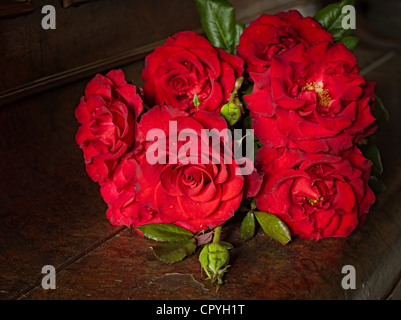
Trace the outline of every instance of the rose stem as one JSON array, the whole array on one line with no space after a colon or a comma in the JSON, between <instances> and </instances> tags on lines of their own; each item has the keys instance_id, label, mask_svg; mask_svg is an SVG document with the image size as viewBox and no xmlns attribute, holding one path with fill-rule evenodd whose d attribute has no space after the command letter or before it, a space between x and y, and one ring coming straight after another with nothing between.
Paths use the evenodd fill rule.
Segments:
<instances>
[{"instance_id":1,"label":"rose stem","mask_svg":"<svg viewBox=\"0 0 401 320\"><path fill-rule=\"evenodd\" d=\"M219 226L214 229L213 243L215 244L219 244L222 230L222 226Z\"/></svg>"}]
</instances>

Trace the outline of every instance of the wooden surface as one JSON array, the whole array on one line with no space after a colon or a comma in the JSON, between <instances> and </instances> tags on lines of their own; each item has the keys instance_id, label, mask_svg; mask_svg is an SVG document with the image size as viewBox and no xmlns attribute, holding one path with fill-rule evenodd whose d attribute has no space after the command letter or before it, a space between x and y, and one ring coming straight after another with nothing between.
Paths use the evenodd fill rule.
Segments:
<instances>
[{"instance_id":1,"label":"wooden surface","mask_svg":"<svg viewBox=\"0 0 401 320\"><path fill-rule=\"evenodd\" d=\"M269 299L401 299L401 149L399 145L401 138L401 90L401 53L395 44L378 46L375 41L361 43L356 52L364 76L369 80L377 82L377 92L390 112L392 119L377 132L377 144L380 149L385 170L382 179L388 187L387 192L379 196L364 225L345 239L328 239L317 242L295 238L286 247L269 239L260 230L254 238L244 244L239 237L240 215L230 221L223 231L223 239L231 242L236 246L231 251L231 266L224 285L216 294L199 270L198 253L175 265L167 265L156 259L150 247L154 243L138 235L130 228L111 226L105 215L107 206L101 198L98 186L85 174L82 153L75 143L74 138L78 125L74 116L74 110L90 77L5 105L0 111L0 299ZM356 290L344 290L340 284L343 276L341 272L343 265L353 265L356 270ZM56 269L56 290L44 290L41 286L43 265L53 265ZM121 65L129 80L139 85L143 60ZM95 1L96 6L106 1Z\"/></svg>"},{"instance_id":2,"label":"wooden surface","mask_svg":"<svg viewBox=\"0 0 401 320\"><path fill-rule=\"evenodd\" d=\"M178 31L187 30L201 31L199 17L194 2L190 0L117 0L54 1L53 5L56 11L56 30L45 30L41 28L41 20L46 16L40 12L43 6L49 4L47 0L34 0L12 5L20 16L14 17L14 10L10 18L9 6L0 6L0 19L3 13L6 17L0 20L0 43L6 43L0 47L0 69L2 73L0 80L0 106L12 103L40 92L89 77L97 72L101 72L142 59L169 36ZM260 12L275 12L289 9L296 3L301 3L303 10L313 12L318 0L246 0L232 0L238 12L237 18L246 23ZM25 10L28 5L29 12Z\"/></svg>"}]
</instances>

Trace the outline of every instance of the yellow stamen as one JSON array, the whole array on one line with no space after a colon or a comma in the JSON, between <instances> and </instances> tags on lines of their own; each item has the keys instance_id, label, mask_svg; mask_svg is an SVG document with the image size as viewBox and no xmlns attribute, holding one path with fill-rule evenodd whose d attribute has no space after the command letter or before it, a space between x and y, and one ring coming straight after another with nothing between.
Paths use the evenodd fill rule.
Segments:
<instances>
[{"instance_id":1,"label":"yellow stamen","mask_svg":"<svg viewBox=\"0 0 401 320\"><path fill-rule=\"evenodd\" d=\"M315 199L307 197L306 198L307 203L311 206L313 206L313 207L318 205L320 201L321 201L323 200L323 196L319 196L319 197Z\"/></svg>"},{"instance_id":2,"label":"yellow stamen","mask_svg":"<svg viewBox=\"0 0 401 320\"><path fill-rule=\"evenodd\" d=\"M328 107L331 101L331 98L327 89L323 88L323 86L318 84L315 82L309 82L311 83L307 83L301 90L303 91L308 90L313 90L315 91L317 95L318 101L320 104L322 106L326 108Z\"/></svg>"}]
</instances>

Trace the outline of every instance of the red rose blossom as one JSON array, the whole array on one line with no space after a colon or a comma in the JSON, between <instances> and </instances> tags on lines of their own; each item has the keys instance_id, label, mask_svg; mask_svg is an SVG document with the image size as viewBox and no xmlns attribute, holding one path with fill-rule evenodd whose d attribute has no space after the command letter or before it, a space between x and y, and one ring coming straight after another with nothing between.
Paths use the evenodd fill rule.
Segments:
<instances>
[{"instance_id":1,"label":"red rose blossom","mask_svg":"<svg viewBox=\"0 0 401 320\"><path fill-rule=\"evenodd\" d=\"M108 205L108 209L106 215L112 225L119 225L132 226L134 227L145 224L154 223L169 222L160 219L158 212L153 210L147 206L139 203L136 198L136 189L133 183L133 178L137 169L138 163L131 153L131 158L122 158L115 170L111 180L100 183L101 188L100 190L104 200Z\"/></svg>"},{"instance_id":2,"label":"red rose blossom","mask_svg":"<svg viewBox=\"0 0 401 320\"><path fill-rule=\"evenodd\" d=\"M238 55L245 60L245 65L247 73L256 72L265 72L270 65L272 57L285 52L295 46L302 43L306 48L316 43L327 41L333 42L333 37L329 32L325 31L317 21L310 17L303 17L297 10L291 10L287 12L281 12L274 15L263 14L248 26L241 35L239 44L237 47Z\"/></svg>"},{"instance_id":3,"label":"red rose blossom","mask_svg":"<svg viewBox=\"0 0 401 320\"><path fill-rule=\"evenodd\" d=\"M319 153L307 153L299 150L282 148L278 149L264 147L258 150L256 157L256 167L265 173L265 179L261 189L255 200L256 205L258 209L275 214L286 223L294 235L298 235L302 238L318 240L329 237L346 237L358 226L364 222L370 207L375 202L375 197L368 184L372 163L364 157L356 146L345 153L342 157Z\"/></svg>"},{"instance_id":4,"label":"red rose blossom","mask_svg":"<svg viewBox=\"0 0 401 320\"><path fill-rule=\"evenodd\" d=\"M98 74L88 84L85 90L85 94L81 99L79 104L75 111L76 118L81 125L76 135L76 142L83 151L84 155L87 173L95 182L101 182L110 179L112 173L121 157L126 151L135 146L136 134L137 129L136 120L143 109L143 104L141 98L136 92L136 87L126 82L124 74L121 70L112 70L105 76Z\"/></svg>"},{"instance_id":5,"label":"red rose blossom","mask_svg":"<svg viewBox=\"0 0 401 320\"><path fill-rule=\"evenodd\" d=\"M163 103L182 110L193 111L197 110L193 103L195 94L197 95L200 103L197 109L210 111L219 110L227 102L234 87L236 78L241 77L243 72L243 59L227 53L223 50L212 46L207 39L191 31L182 31L167 39L164 45L157 48L145 58L145 67L142 73L144 85L145 102L151 106Z\"/></svg>"},{"instance_id":6,"label":"red rose blossom","mask_svg":"<svg viewBox=\"0 0 401 320\"><path fill-rule=\"evenodd\" d=\"M277 148L282 147L297 148L310 152L327 152L333 154L340 154L362 139L376 130L375 120L371 112L375 102L374 89L375 83L366 81L359 73L356 57L341 43L332 44L325 42L306 48L302 45L298 45L285 53L272 59L271 67L264 74L251 74L255 82L253 92L244 98L251 113L255 135L264 145Z\"/></svg>"},{"instance_id":7,"label":"red rose blossom","mask_svg":"<svg viewBox=\"0 0 401 320\"><path fill-rule=\"evenodd\" d=\"M193 137L200 147L203 137L201 132L205 129L216 129L224 135L227 125L226 121L219 113L200 110L190 115L184 111L163 105L152 108L143 115L139 124L139 131L144 148L133 181L136 191L136 198L138 202L148 205L151 209L158 211L161 219L181 226L193 232L209 229L222 224L233 216L244 196L254 196L260 188L261 180L257 174L250 175L246 180L249 185L244 189L244 176L236 174L236 170L239 166L228 151L214 152L216 145L208 145L207 154L199 147L196 154L190 154L183 147L188 141L175 141L177 161L172 160L173 154L170 144L173 135L189 129L196 133ZM151 129L160 129L166 137L160 137L154 142L145 140ZM165 163L149 163L147 154L154 153L162 158L167 156ZM165 152L156 152L151 148L155 143L166 146ZM231 163L225 163L224 154L228 154L231 159ZM170 128L172 122L176 123L176 131L172 132ZM211 161L210 154L214 160L219 159L220 163L212 163L218 161ZM208 159L207 163L203 164L201 159ZM184 157L190 157L190 161L184 161ZM219 140L217 145L225 144Z\"/></svg>"}]
</instances>

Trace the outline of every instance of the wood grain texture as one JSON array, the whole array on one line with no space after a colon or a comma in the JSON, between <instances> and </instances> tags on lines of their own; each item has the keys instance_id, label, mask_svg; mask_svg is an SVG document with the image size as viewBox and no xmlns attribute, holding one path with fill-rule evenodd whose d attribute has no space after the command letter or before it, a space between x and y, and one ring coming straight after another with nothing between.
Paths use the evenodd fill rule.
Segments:
<instances>
[{"instance_id":1,"label":"wood grain texture","mask_svg":"<svg viewBox=\"0 0 401 320\"><path fill-rule=\"evenodd\" d=\"M63 8L67 8L72 6L75 5L75 6L80 5L84 3L87 3L93 1L99 1L97 0L62 0L62 4Z\"/></svg>"},{"instance_id":2,"label":"wood grain texture","mask_svg":"<svg viewBox=\"0 0 401 320\"><path fill-rule=\"evenodd\" d=\"M33 11L33 6L32 8L31 0L22 1L4 0L0 2L0 19L3 19L13 17L30 13Z\"/></svg>"},{"instance_id":3,"label":"wood grain texture","mask_svg":"<svg viewBox=\"0 0 401 320\"><path fill-rule=\"evenodd\" d=\"M4 73L0 80L0 92L6 90L24 85L33 81L104 59L166 38L175 32L186 29L194 29L200 26L199 19L196 19L197 11L192 1L172 0L167 1L153 0L126 0L112 1L108 0L96 1L76 7L62 8L61 1L54 2L54 6L56 10L56 30L42 30L41 25L42 14L41 7L49 2L44 0L32 1L34 13L25 17L19 17L0 21L1 38L0 55L0 66Z\"/></svg>"},{"instance_id":4,"label":"wood grain texture","mask_svg":"<svg viewBox=\"0 0 401 320\"><path fill-rule=\"evenodd\" d=\"M0 299L10 299L24 292L42 278L41 269L45 264L50 264L58 268L102 239L106 238L118 228L109 224L105 216L107 207L99 192L99 187L89 179L85 171L81 150L75 144L75 136L78 126L74 112L84 88L89 79L14 105L10 108L0 109L0 175L5 178L0 180ZM128 80L139 82L139 70L144 67L142 62L124 69Z\"/></svg>"},{"instance_id":5,"label":"wood grain texture","mask_svg":"<svg viewBox=\"0 0 401 320\"><path fill-rule=\"evenodd\" d=\"M46 3L38 0L34 2L33 14L27 18L19 18L0 23L0 38L5 45L0 48L0 68L6 70L5 75L0 81L0 107L53 88L80 80L94 73L113 68L117 66L136 62L143 58L157 46L162 44L167 37L178 31L187 30L202 32L199 17L193 2L185 0L156 0L148 1L144 0L134 1L122 0L115 2L105 0L99 1L63 1L61 7L56 4L57 30L42 30L39 23L43 16L40 9ZM305 1L281 0L268 1L262 0L250 0L246 1L232 1L238 13L237 18L246 23L252 20L261 12L274 12L291 8L296 5L303 9L305 14L311 14L316 7L316 1L312 0ZM74 6L84 2L84 6ZM27 27L21 29L22 24Z\"/></svg>"},{"instance_id":6,"label":"wood grain texture","mask_svg":"<svg viewBox=\"0 0 401 320\"><path fill-rule=\"evenodd\" d=\"M401 300L401 278L399 277L397 282L394 287L393 286L389 292L389 296L388 294L387 299L392 300Z\"/></svg>"},{"instance_id":7,"label":"wood grain texture","mask_svg":"<svg viewBox=\"0 0 401 320\"><path fill-rule=\"evenodd\" d=\"M0 245L2 272L0 279L0 297L10 297L20 291L38 276L43 265L50 264L57 266L92 244L105 234L110 232L115 228L98 217L104 215L106 207L99 193L99 188L86 178L83 168L76 160L81 155L79 150L71 149L76 129L75 120L71 108L67 108L65 101L72 101L72 92L66 89L61 93L49 96L43 96L30 104L30 110L26 110L21 104L1 111L0 121L1 125L1 148L0 173L4 178L0 183L0 197L1 201L0 216ZM76 165L80 166L81 175L70 174L77 171ZM76 197L70 194L76 192Z\"/></svg>"}]
</instances>

